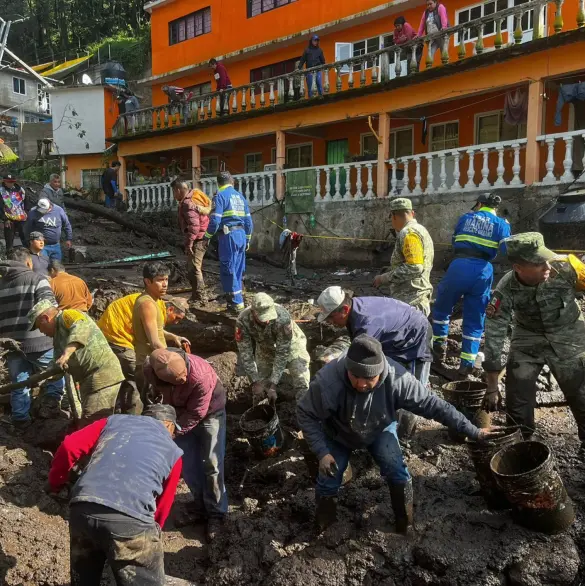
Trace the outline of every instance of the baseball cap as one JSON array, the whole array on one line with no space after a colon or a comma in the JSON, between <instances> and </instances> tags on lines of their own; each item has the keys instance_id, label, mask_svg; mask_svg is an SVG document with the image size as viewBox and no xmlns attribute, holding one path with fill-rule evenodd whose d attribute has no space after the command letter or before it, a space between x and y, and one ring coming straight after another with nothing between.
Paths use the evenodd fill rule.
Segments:
<instances>
[{"instance_id":1,"label":"baseball cap","mask_svg":"<svg viewBox=\"0 0 585 586\"><path fill-rule=\"evenodd\" d=\"M37 329L35 323L37 318L46 311L51 308L57 308L57 305L52 300L48 299L44 299L35 304L32 308L27 315L27 317L29 324L29 330L33 330Z\"/></svg>"},{"instance_id":2,"label":"baseball cap","mask_svg":"<svg viewBox=\"0 0 585 586\"><path fill-rule=\"evenodd\" d=\"M391 212L404 210L411 211L413 210L412 201L407 198L397 198L390 201L390 210Z\"/></svg>"},{"instance_id":3,"label":"baseball cap","mask_svg":"<svg viewBox=\"0 0 585 586\"><path fill-rule=\"evenodd\" d=\"M257 319L262 322L268 322L277 319L278 315L275 306L275 302L270 296L265 293L258 293L253 297L252 304L252 309Z\"/></svg>"},{"instance_id":4,"label":"baseball cap","mask_svg":"<svg viewBox=\"0 0 585 586\"><path fill-rule=\"evenodd\" d=\"M338 286L331 286L324 290L319 297L317 301L317 304L321 311L317 317L317 321L320 323L324 322L332 312L336 310L343 302L346 296L344 290Z\"/></svg>"},{"instance_id":5,"label":"baseball cap","mask_svg":"<svg viewBox=\"0 0 585 586\"><path fill-rule=\"evenodd\" d=\"M553 260L559 256L550 249L546 248L542 234L537 232L528 232L512 236L504 240L506 247L508 256L517 257L529 263L539 264Z\"/></svg>"},{"instance_id":6,"label":"baseball cap","mask_svg":"<svg viewBox=\"0 0 585 586\"><path fill-rule=\"evenodd\" d=\"M32 231L29 236L29 240L44 240L44 236L41 232L37 231Z\"/></svg>"},{"instance_id":7,"label":"baseball cap","mask_svg":"<svg viewBox=\"0 0 585 586\"><path fill-rule=\"evenodd\" d=\"M49 211L51 207L51 203L49 199L47 198L40 198L38 201L37 206L39 210L43 212L47 212Z\"/></svg>"},{"instance_id":8,"label":"baseball cap","mask_svg":"<svg viewBox=\"0 0 585 586\"><path fill-rule=\"evenodd\" d=\"M320 40L319 36L315 34L315 35L312 36L312 40Z\"/></svg>"},{"instance_id":9,"label":"baseball cap","mask_svg":"<svg viewBox=\"0 0 585 586\"><path fill-rule=\"evenodd\" d=\"M156 376L163 381L174 385L183 384L183 380L187 374L187 366L185 361L181 354L165 349L160 349L153 351L149 358L150 364L153 369Z\"/></svg>"},{"instance_id":10,"label":"baseball cap","mask_svg":"<svg viewBox=\"0 0 585 586\"><path fill-rule=\"evenodd\" d=\"M13 175L9 174L3 176L3 181L8 182L15 182L17 181L15 177Z\"/></svg>"},{"instance_id":11,"label":"baseball cap","mask_svg":"<svg viewBox=\"0 0 585 586\"><path fill-rule=\"evenodd\" d=\"M148 416L160 421L166 421L171 422L177 425L177 419L176 412L175 408L171 405L165 404L154 404L146 406L142 414L144 416Z\"/></svg>"}]
</instances>

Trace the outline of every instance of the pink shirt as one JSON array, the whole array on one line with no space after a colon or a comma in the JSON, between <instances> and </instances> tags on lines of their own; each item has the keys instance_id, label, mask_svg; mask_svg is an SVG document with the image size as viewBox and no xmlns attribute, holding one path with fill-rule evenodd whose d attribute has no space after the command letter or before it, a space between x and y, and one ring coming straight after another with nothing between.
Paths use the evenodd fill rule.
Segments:
<instances>
[{"instance_id":1,"label":"pink shirt","mask_svg":"<svg viewBox=\"0 0 585 586\"><path fill-rule=\"evenodd\" d=\"M400 45L405 43L411 40L417 36L417 35L412 26L408 23L404 23L400 32L396 28L394 31L393 37L395 45Z\"/></svg>"},{"instance_id":2,"label":"pink shirt","mask_svg":"<svg viewBox=\"0 0 585 586\"><path fill-rule=\"evenodd\" d=\"M446 9L443 4L437 4L436 11L437 9L440 20L442 29L448 28L448 18ZM427 11L425 10L422 15L422 16L418 32L418 36L421 37L426 35L426 29Z\"/></svg>"}]
</instances>

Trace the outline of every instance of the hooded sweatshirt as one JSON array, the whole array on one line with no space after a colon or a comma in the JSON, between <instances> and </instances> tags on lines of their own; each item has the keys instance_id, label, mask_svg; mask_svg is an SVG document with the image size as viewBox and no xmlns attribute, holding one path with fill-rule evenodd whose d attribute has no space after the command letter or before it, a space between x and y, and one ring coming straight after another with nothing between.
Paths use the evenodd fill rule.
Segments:
<instances>
[{"instance_id":1,"label":"hooded sweatshirt","mask_svg":"<svg viewBox=\"0 0 585 586\"><path fill-rule=\"evenodd\" d=\"M365 448L373 443L386 427L398 419L397 410L403 409L436 421L473 439L478 439L480 430L451 405L430 392L401 366L388 358L378 386L369 392L357 392L350 383L345 366L345 353L320 370L311 384L308 391L297 406L297 419L305 437L315 455L320 459L330 453L326 440L329 438L351 449Z\"/></svg>"},{"instance_id":2,"label":"hooded sweatshirt","mask_svg":"<svg viewBox=\"0 0 585 586\"><path fill-rule=\"evenodd\" d=\"M27 238L30 233L34 231L38 231L42 233L44 237L46 245L51 245L58 244L61 239L61 231L65 231L66 240L72 240L73 237L71 225L65 211L60 206L53 204L51 210L43 214L36 206L30 211L26 225L26 230Z\"/></svg>"},{"instance_id":3,"label":"hooded sweatshirt","mask_svg":"<svg viewBox=\"0 0 585 586\"><path fill-rule=\"evenodd\" d=\"M311 40L308 47L305 50L301 59L299 63L299 69L303 69L302 68L305 63L308 69L321 65L325 65L325 59L324 54L322 50L319 45L313 47L312 40Z\"/></svg>"},{"instance_id":4,"label":"hooded sweatshirt","mask_svg":"<svg viewBox=\"0 0 585 586\"><path fill-rule=\"evenodd\" d=\"M42 334L39 330L29 331L28 313L36 303L44 299L50 299L56 305L52 290L47 279L31 270L23 263L15 261L1 261L0 266L0 337L13 339L20 343L22 351L26 354L28 353L45 352L53 347L53 340Z\"/></svg>"},{"instance_id":5,"label":"hooded sweatshirt","mask_svg":"<svg viewBox=\"0 0 585 586\"><path fill-rule=\"evenodd\" d=\"M57 205L64 208L64 200L63 202L64 193L62 188L57 189L59 190L54 190L48 182L39 193L37 198L45 198L49 199L52 203Z\"/></svg>"}]
</instances>

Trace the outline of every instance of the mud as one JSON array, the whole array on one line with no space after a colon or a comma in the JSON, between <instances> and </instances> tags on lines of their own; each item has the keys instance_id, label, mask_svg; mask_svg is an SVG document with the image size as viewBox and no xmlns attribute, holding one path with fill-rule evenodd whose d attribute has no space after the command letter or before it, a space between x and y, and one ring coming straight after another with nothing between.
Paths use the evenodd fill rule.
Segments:
<instances>
[{"instance_id":1,"label":"mud","mask_svg":"<svg viewBox=\"0 0 585 586\"><path fill-rule=\"evenodd\" d=\"M249 420L251 421L246 420L246 430L250 432L258 431L266 427L267 423L265 420L261 419L257 419L255 420Z\"/></svg>"}]
</instances>

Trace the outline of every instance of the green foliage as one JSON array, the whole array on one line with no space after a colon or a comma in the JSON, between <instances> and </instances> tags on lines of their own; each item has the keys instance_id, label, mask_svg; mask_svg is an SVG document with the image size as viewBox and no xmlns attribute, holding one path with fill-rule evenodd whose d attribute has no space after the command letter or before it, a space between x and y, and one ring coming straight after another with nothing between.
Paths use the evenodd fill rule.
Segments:
<instances>
[{"instance_id":1,"label":"green foliage","mask_svg":"<svg viewBox=\"0 0 585 586\"><path fill-rule=\"evenodd\" d=\"M23 169L18 174L22 179L37 182L43 184L47 182L51 174L61 172L60 164L58 160L51 160L43 162L38 162Z\"/></svg>"}]
</instances>

